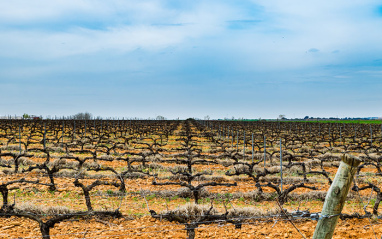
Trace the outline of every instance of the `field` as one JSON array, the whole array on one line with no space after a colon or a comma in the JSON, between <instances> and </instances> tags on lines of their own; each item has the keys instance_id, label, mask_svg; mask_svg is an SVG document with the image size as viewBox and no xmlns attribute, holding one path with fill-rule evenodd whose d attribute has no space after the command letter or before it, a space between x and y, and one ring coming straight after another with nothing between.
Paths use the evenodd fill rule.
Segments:
<instances>
[{"instance_id":1,"label":"field","mask_svg":"<svg viewBox=\"0 0 382 239\"><path fill-rule=\"evenodd\" d=\"M324 123L335 124L374 124L381 125L382 121L380 120L315 120L309 121L308 119L308 122ZM294 121L297 122L307 122L305 121Z\"/></svg>"},{"instance_id":2,"label":"field","mask_svg":"<svg viewBox=\"0 0 382 239\"><path fill-rule=\"evenodd\" d=\"M339 166L342 154L350 154L362 159L333 238L381 238L382 234L380 203L382 199L381 185L382 135L380 124L300 122L226 121L198 121L190 119L173 121L127 120L0 120L0 192L2 196L0 214L0 238L125 238L295 238L312 237L325 197Z\"/></svg>"}]
</instances>

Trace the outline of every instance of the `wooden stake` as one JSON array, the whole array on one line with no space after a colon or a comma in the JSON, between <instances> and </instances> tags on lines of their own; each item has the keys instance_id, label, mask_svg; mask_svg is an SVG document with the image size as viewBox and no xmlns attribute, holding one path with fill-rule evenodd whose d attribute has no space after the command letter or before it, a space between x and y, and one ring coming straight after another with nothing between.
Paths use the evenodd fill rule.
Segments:
<instances>
[{"instance_id":1,"label":"wooden stake","mask_svg":"<svg viewBox=\"0 0 382 239\"><path fill-rule=\"evenodd\" d=\"M44 123L44 130L43 141L44 151L46 148L46 123Z\"/></svg>"},{"instance_id":2,"label":"wooden stake","mask_svg":"<svg viewBox=\"0 0 382 239\"><path fill-rule=\"evenodd\" d=\"M322 211L312 239L328 239L332 238L335 228L342 210L345 203L345 200L352 183L355 172L356 173L358 165L362 162L360 159L354 156L348 155L343 155L340 165L332 184L327 193Z\"/></svg>"},{"instance_id":3,"label":"wooden stake","mask_svg":"<svg viewBox=\"0 0 382 239\"><path fill-rule=\"evenodd\" d=\"M21 154L22 149L21 146L21 128L19 123L19 153Z\"/></svg>"},{"instance_id":4,"label":"wooden stake","mask_svg":"<svg viewBox=\"0 0 382 239\"><path fill-rule=\"evenodd\" d=\"M283 178L282 163L282 140L280 137L280 188L282 194L283 191Z\"/></svg>"},{"instance_id":5,"label":"wooden stake","mask_svg":"<svg viewBox=\"0 0 382 239\"><path fill-rule=\"evenodd\" d=\"M265 170L266 162L266 137L264 134L264 168Z\"/></svg>"},{"instance_id":6,"label":"wooden stake","mask_svg":"<svg viewBox=\"0 0 382 239\"><path fill-rule=\"evenodd\" d=\"M254 161L254 135L252 132L252 164Z\"/></svg>"},{"instance_id":7,"label":"wooden stake","mask_svg":"<svg viewBox=\"0 0 382 239\"><path fill-rule=\"evenodd\" d=\"M244 130L243 137L243 158L245 161L245 132Z\"/></svg>"}]
</instances>

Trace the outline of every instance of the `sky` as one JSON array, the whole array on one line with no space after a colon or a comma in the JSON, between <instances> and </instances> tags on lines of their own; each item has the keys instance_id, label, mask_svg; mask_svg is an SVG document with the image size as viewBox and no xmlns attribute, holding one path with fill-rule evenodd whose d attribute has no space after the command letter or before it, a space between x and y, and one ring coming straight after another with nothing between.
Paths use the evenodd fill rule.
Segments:
<instances>
[{"instance_id":1,"label":"sky","mask_svg":"<svg viewBox=\"0 0 382 239\"><path fill-rule=\"evenodd\" d=\"M287 0L113 0L14 0L0 1L0 115L18 115L27 114L57 117L71 115L81 112L91 112L93 116L129 118L154 118L160 115L169 119L194 117L203 118L208 115L211 119L226 118L277 118L281 113L288 118L313 117L357 117L382 116L382 2L374 0L343 0L323 1Z\"/></svg>"}]
</instances>

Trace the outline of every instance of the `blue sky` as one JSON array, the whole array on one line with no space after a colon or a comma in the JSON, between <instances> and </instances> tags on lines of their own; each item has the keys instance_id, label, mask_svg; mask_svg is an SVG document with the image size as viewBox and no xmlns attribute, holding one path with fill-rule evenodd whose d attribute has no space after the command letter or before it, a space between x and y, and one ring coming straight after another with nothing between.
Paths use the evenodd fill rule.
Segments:
<instances>
[{"instance_id":1,"label":"blue sky","mask_svg":"<svg viewBox=\"0 0 382 239\"><path fill-rule=\"evenodd\" d=\"M381 1L363 0L346 1L260 0L174 0L170 1L86 0L14 0L0 2L0 101L0 115L20 115L24 113L56 116L69 115L86 111L96 116L154 118L159 114L169 118L203 117L208 115L212 118L276 118L283 113L288 118L309 116L332 117L382 116L382 5Z\"/></svg>"}]
</instances>

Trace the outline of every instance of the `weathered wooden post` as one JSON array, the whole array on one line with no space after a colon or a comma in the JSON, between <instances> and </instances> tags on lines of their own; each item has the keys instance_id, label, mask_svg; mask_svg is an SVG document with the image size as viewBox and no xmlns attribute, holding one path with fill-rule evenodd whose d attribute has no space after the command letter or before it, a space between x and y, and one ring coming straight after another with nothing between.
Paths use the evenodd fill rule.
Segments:
<instances>
[{"instance_id":1,"label":"weathered wooden post","mask_svg":"<svg viewBox=\"0 0 382 239\"><path fill-rule=\"evenodd\" d=\"M232 133L231 144L231 148L233 148L234 136L234 132L232 128Z\"/></svg>"},{"instance_id":2,"label":"weathered wooden post","mask_svg":"<svg viewBox=\"0 0 382 239\"><path fill-rule=\"evenodd\" d=\"M85 128L83 134L81 135L86 137L86 131L87 127L86 122L86 118L85 121Z\"/></svg>"},{"instance_id":3,"label":"weathered wooden post","mask_svg":"<svg viewBox=\"0 0 382 239\"><path fill-rule=\"evenodd\" d=\"M95 117L93 120L93 138L92 136L93 140L95 136L95 127L96 129L95 121Z\"/></svg>"},{"instance_id":4,"label":"weathered wooden post","mask_svg":"<svg viewBox=\"0 0 382 239\"><path fill-rule=\"evenodd\" d=\"M340 127L340 140L342 143L342 127Z\"/></svg>"},{"instance_id":5,"label":"weathered wooden post","mask_svg":"<svg viewBox=\"0 0 382 239\"><path fill-rule=\"evenodd\" d=\"M352 183L355 172L356 173L358 165L362 162L360 159L354 156L350 155L343 155L340 165L332 184L327 193L322 211L312 239L328 239L332 238L334 231L345 202L345 200Z\"/></svg>"},{"instance_id":6,"label":"weathered wooden post","mask_svg":"<svg viewBox=\"0 0 382 239\"><path fill-rule=\"evenodd\" d=\"M19 153L21 154L22 149L21 146L21 128L19 123Z\"/></svg>"},{"instance_id":7,"label":"weathered wooden post","mask_svg":"<svg viewBox=\"0 0 382 239\"><path fill-rule=\"evenodd\" d=\"M370 132L371 142L371 146L373 142L373 133L372 128L370 123Z\"/></svg>"},{"instance_id":8,"label":"weathered wooden post","mask_svg":"<svg viewBox=\"0 0 382 239\"><path fill-rule=\"evenodd\" d=\"M264 169L265 171L266 161L266 137L264 133Z\"/></svg>"},{"instance_id":9,"label":"weathered wooden post","mask_svg":"<svg viewBox=\"0 0 382 239\"><path fill-rule=\"evenodd\" d=\"M283 191L283 177L282 162L282 140L280 137L280 190L282 194Z\"/></svg>"},{"instance_id":10,"label":"weathered wooden post","mask_svg":"<svg viewBox=\"0 0 382 239\"><path fill-rule=\"evenodd\" d=\"M44 130L43 141L43 145L45 151L46 148L46 122L44 122Z\"/></svg>"},{"instance_id":11,"label":"weathered wooden post","mask_svg":"<svg viewBox=\"0 0 382 239\"><path fill-rule=\"evenodd\" d=\"M237 129L237 141L236 139L237 143L237 148L236 146L237 149L237 153L238 151L239 137L239 133Z\"/></svg>"},{"instance_id":12,"label":"weathered wooden post","mask_svg":"<svg viewBox=\"0 0 382 239\"><path fill-rule=\"evenodd\" d=\"M254 161L254 134L252 131L252 164Z\"/></svg>"},{"instance_id":13,"label":"weathered wooden post","mask_svg":"<svg viewBox=\"0 0 382 239\"><path fill-rule=\"evenodd\" d=\"M62 132L62 145L64 143L64 139L65 127L64 122L65 122L63 119Z\"/></svg>"},{"instance_id":14,"label":"weathered wooden post","mask_svg":"<svg viewBox=\"0 0 382 239\"><path fill-rule=\"evenodd\" d=\"M73 121L73 140L75 136L75 135L76 131L75 133L76 129L75 118Z\"/></svg>"},{"instance_id":15,"label":"weathered wooden post","mask_svg":"<svg viewBox=\"0 0 382 239\"><path fill-rule=\"evenodd\" d=\"M245 130L244 129L243 138L243 158L245 161L245 138L246 138L245 134Z\"/></svg>"}]
</instances>

